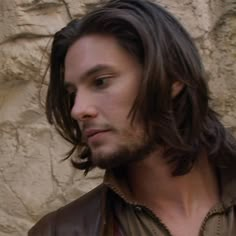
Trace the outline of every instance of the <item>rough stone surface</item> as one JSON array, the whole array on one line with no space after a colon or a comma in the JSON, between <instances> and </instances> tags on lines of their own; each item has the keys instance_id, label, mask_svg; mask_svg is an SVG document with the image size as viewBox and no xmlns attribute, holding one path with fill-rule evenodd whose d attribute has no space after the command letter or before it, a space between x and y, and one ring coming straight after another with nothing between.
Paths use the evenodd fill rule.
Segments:
<instances>
[{"instance_id":1,"label":"rough stone surface","mask_svg":"<svg viewBox=\"0 0 236 236\"><path fill-rule=\"evenodd\" d=\"M82 15L99 0L0 0L0 7L0 112L0 209L0 236L21 236L26 235L27 230L44 214L76 198L95 186L101 181L102 172L97 170L91 173L85 178L82 173L73 169L68 161L61 162L63 155L68 149L67 145L46 122L42 102L39 98L44 97L47 86L46 82L42 84L42 78L45 72L52 35L69 21L74 18ZM212 104L221 115L226 126L230 128L236 135L236 83L235 79L236 71L236 0L156 0L162 5L174 13L191 33L197 44L203 57L204 62L209 78L209 83L213 100Z\"/></svg>"}]
</instances>

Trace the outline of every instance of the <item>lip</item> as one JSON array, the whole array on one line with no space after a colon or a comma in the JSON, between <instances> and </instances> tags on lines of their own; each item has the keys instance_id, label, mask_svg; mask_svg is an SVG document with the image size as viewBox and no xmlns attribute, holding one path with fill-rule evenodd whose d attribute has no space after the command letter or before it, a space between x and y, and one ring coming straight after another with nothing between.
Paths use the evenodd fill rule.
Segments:
<instances>
[{"instance_id":1,"label":"lip","mask_svg":"<svg viewBox=\"0 0 236 236\"><path fill-rule=\"evenodd\" d=\"M98 134L107 132L109 130L105 130L93 129L88 129L84 131L84 132L85 135L88 139L93 137Z\"/></svg>"}]
</instances>

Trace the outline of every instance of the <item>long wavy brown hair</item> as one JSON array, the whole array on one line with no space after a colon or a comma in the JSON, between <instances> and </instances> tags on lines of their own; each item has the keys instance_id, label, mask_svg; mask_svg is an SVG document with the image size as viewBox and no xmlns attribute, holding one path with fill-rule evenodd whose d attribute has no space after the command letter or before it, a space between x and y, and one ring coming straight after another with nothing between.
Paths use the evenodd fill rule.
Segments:
<instances>
[{"instance_id":1,"label":"long wavy brown hair","mask_svg":"<svg viewBox=\"0 0 236 236\"><path fill-rule=\"evenodd\" d=\"M191 37L179 22L168 12L160 6L149 1L139 0L112 0L99 6L82 18L71 21L67 26L56 33L53 41L50 60L50 80L46 104L46 113L49 122L54 125L61 136L73 146L66 158L70 158L72 154L76 154L76 159L71 158L73 165L88 172L93 166L89 158L90 151L86 144L82 142L80 129L77 122L71 118L70 112L75 99L65 91L64 84L64 60L69 47L78 39L89 34L109 34L116 38L121 46L134 56L143 66L143 75L141 88L130 112L131 121L137 113L141 116L147 134L155 143L166 147L166 160L174 165L173 175L183 175L190 171L200 152L205 150L212 161L218 165L226 165L229 160L236 157L236 141L225 129L218 119L217 114L208 106L209 96L206 80L206 75L197 49ZM174 81L181 81L184 85L184 89L173 99L171 95L171 88Z\"/></svg>"}]
</instances>

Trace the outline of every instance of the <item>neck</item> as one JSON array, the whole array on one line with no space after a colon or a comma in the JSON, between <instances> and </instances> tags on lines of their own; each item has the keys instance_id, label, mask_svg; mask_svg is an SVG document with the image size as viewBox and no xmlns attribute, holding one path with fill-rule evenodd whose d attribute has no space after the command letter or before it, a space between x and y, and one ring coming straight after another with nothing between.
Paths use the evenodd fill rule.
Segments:
<instances>
[{"instance_id":1,"label":"neck","mask_svg":"<svg viewBox=\"0 0 236 236\"><path fill-rule=\"evenodd\" d=\"M147 158L128 167L128 181L133 197L139 202L156 211L161 212L164 208L164 212L168 209L174 209L183 215L187 216L192 214L196 208L202 207L205 203L206 208L211 208L219 199L217 179L213 168L205 154L201 154L191 171L187 174L182 176L172 177L170 165L165 162L163 156L163 152L157 151Z\"/></svg>"}]
</instances>

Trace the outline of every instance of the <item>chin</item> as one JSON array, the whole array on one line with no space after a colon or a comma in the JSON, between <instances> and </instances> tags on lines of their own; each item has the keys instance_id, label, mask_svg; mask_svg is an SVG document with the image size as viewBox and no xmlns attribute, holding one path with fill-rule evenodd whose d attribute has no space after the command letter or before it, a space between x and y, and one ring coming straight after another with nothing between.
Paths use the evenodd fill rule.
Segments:
<instances>
[{"instance_id":1,"label":"chin","mask_svg":"<svg viewBox=\"0 0 236 236\"><path fill-rule=\"evenodd\" d=\"M92 153L92 159L93 165L102 169L108 169L116 167L118 165L119 165L117 158L118 160L118 158L115 153L116 152L96 152Z\"/></svg>"},{"instance_id":2,"label":"chin","mask_svg":"<svg viewBox=\"0 0 236 236\"><path fill-rule=\"evenodd\" d=\"M112 149L107 150L103 150L97 151L92 152L92 154L91 158L94 166L96 166L102 169L110 169L115 168L129 164L129 163L137 160L140 158L139 155L138 156L136 152L131 151L129 147L125 146L119 146L121 147L111 150Z\"/></svg>"},{"instance_id":3,"label":"chin","mask_svg":"<svg viewBox=\"0 0 236 236\"><path fill-rule=\"evenodd\" d=\"M138 143L135 145L129 145L125 144L114 147L110 146L108 147L106 146L98 147L94 150L91 150L91 160L94 166L96 166L103 169L109 169L116 168L122 166L126 166L130 164L131 163L142 160L146 157L154 150L156 146L155 143L150 142L144 143L146 142L142 143Z\"/></svg>"}]
</instances>

